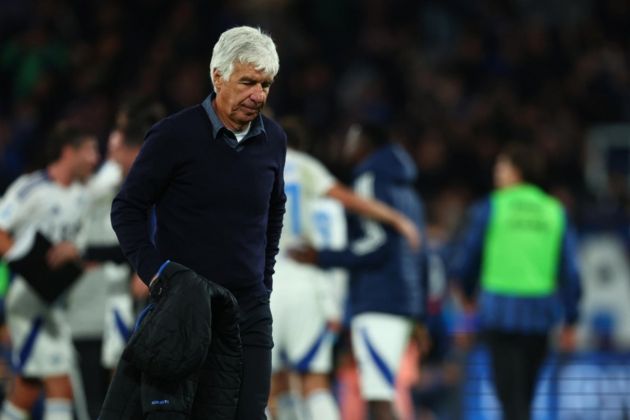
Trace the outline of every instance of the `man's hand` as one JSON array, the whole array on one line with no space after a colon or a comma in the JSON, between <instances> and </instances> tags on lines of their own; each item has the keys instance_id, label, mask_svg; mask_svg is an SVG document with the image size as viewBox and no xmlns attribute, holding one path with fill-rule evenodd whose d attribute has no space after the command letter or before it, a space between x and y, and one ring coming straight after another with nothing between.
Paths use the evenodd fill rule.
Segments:
<instances>
[{"instance_id":1,"label":"man's hand","mask_svg":"<svg viewBox=\"0 0 630 420\"><path fill-rule=\"evenodd\" d=\"M558 344L560 352L567 353L572 352L576 349L577 339L577 334L575 326L564 326L560 331L559 340Z\"/></svg>"},{"instance_id":2,"label":"man's hand","mask_svg":"<svg viewBox=\"0 0 630 420\"><path fill-rule=\"evenodd\" d=\"M421 240L421 236L415 224L409 219L400 213L396 218L393 224L394 228L406 239L409 245L413 250L418 251L422 245Z\"/></svg>"},{"instance_id":3,"label":"man's hand","mask_svg":"<svg viewBox=\"0 0 630 420\"><path fill-rule=\"evenodd\" d=\"M79 251L73 243L66 241L57 244L50 248L47 254L47 260L48 264L52 269L56 269L60 267L64 264L70 261L80 259Z\"/></svg>"},{"instance_id":4,"label":"man's hand","mask_svg":"<svg viewBox=\"0 0 630 420\"><path fill-rule=\"evenodd\" d=\"M139 300L148 298L149 294L149 289L147 285L141 280L136 272L132 277L131 284L130 289L131 287L131 293L134 298Z\"/></svg>"},{"instance_id":5,"label":"man's hand","mask_svg":"<svg viewBox=\"0 0 630 420\"><path fill-rule=\"evenodd\" d=\"M0 256L2 256L7 253L9 249L13 246L13 240L11 236L8 232L1 230L0 231Z\"/></svg>"},{"instance_id":6,"label":"man's hand","mask_svg":"<svg viewBox=\"0 0 630 420\"><path fill-rule=\"evenodd\" d=\"M289 256L296 261L301 263L313 265L317 263L318 258L318 254L316 250L309 246L302 246L304 247L288 249Z\"/></svg>"}]
</instances>

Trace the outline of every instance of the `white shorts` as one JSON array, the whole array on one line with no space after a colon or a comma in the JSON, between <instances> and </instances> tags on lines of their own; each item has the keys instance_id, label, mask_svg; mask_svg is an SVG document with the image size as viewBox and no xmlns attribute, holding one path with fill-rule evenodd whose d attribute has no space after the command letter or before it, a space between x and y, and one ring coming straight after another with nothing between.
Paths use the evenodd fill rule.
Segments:
<instances>
[{"instance_id":1,"label":"white shorts","mask_svg":"<svg viewBox=\"0 0 630 420\"><path fill-rule=\"evenodd\" d=\"M108 369L114 369L117 365L122 352L133 329L134 321L133 301L131 295L126 293L119 294L108 296L105 301L105 315L102 348L102 365Z\"/></svg>"},{"instance_id":2,"label":"white shorts","mask_svg":"<svg viewBox=\"0 0 630 420\"><path fill-rule=\"evenodd\" d=\"M16 275L9 289L6 300L6 311L7 321L12 343L12 363L17 372L25 377L42 378L69 374L74 364L74 349L72 345L71 330L67 321L65 310L59 302L49 305L43 302L23 279Z\"/></svg>"},{"instance_id":3,"label":"white shorts","mask_svg":"<svg viewBox=\"0 0 630 420\"><path fill-rule=\"evenodd\" d=\"M362 313L352 318L351 323L352 344L353 352L358 364L361 394L364 399L370 401L380 400L393 401L395 392L396 379L404 351L408 343L412 328L411 320L402 316L380 313Z\"/></svg>"},{"instance_id":4,"label":"white shorts","mask_svg":"<svg viewBox=\"0 0 630 420\"><path fill-rule=\"evenodd\" d=\"M321 280L322 271L310 266L299 264L287 259L282 259L276 264L274 278L274 290L271 296L271 309L273 317L273 334L274 346L272 350L272 370L276 372L285 369L289 369L303 373L328 373L332 368L332 350L334 342L334 335L327 327L327 320L317 293L317 281Z\"/></svg>"}]
</instances>

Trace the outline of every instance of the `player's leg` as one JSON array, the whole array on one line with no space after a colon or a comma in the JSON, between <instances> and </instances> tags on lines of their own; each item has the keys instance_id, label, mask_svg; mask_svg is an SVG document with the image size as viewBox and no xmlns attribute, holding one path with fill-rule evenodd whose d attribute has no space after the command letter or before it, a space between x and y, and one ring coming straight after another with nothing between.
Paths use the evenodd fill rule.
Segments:
<instances>
[{"instance_id":1,"label":"player's leg","mask_svg":"<svg viewBox=\"0 0 630 420\"><path fill-rule=\"evenodd\" d=\"M298 392L291 387L291 374L289 370L285 369L272 374L272 378L270 400L269 410L273 420L298 420L302 418L302 406L301 398ZM274 365L272 361L272 367Z\"/></svg>"},{"instance_id":2,"label":"player's leg","mask_svg":"<svg viewBox=\"0 0 630 420\"><path fill-rule=\"evenodd\" d=\"M328 376L332 369L332 351L334 343L334 334L328 327L328 323L323 311L317 288L316 282L321 281L320 272L310 267L300 266L300 270L292 278L292 289L291 298L288 303L291 315L287 321L286 344L286 352L289 364L294 371L299 373L303 412L306 418L313 419L327 419L334 420L340 417L339 410L331 392Z\"/></svg>"},{"instance_id":3,"label":"player's leg","mask_svg":"<svg viewBox=\"0 0 630 420\"><path fill-rule=\"evenodd\" d=\"M45 395L44 420L73 420L73 392L70 374L75 365L74 352L70 328L67 322L67 315L63 307L53 305L47 312L43 330L34 349L32 370L38 373L43 379Z\"/></svg>"},{"instance_id":4,"label":"player's leg","mask_svg":"<svg viewBox=\"0 0 630 420\"><path fill-rule=\"evenodd\" d=\"M504 418L509 419L521 420L528 418L528 411L524 409L526 396L524 383L526 375L526 367L527 361L523 357L523 353L521 349L521 343L517 342L515 334L498 331L490 331L485 334L487 345L489 350L493 381L497 397L500 403Z\"/></svg>"},{"instance_id":5,"label":"player's leg","mask_svg":"<svg viewBox=\"0 0 630 420\"><path fill-rule=\"evenodd\" d=\"M30 412L40 395L42 388L41 380L31 378L25 378L18 374L14 376L12 383L11 390L9 394L3 403L2 410L0 416L0 420L25 420L30 417Z\"/></svg>"},{"instance_id":6,"label":"player's leg","mask_svg":"<svg viewBox=\"0 0 630 420\"><path fill-rule=\"evenodd\" d=\"M353 351L359 364L361 395L368 404L368 409L373 420L385 420L396 419L393 402L395 395L395 382L404 351L408 343L412 325L410 320L400 316L378 313L366 313L355 316L352 320L351 325Z\"/></svg>"},{"instance_id":7,"label":"player's leg","mask_svg":"<svg viewBox=\"0 0 630 420\"><path fill-rule=\"evenodd\" d=\"M533 403L540 373L542 367L546 358L548 349L548 338L546 334L525 334L521 336L523 344L522 349L522 359L525 364L524 374L523 409L531 417Z\"/></svg>"},{"instance_id":8,"label":"player's leg","mask_svg":"<svg viewBox=\"0 0 630 420\"><path fill-rule=\"evenodd\" d=\"M29 311L27 305L38 304L38 300L30 295L28 288L22 279L16 278L9 289L6 300L6 310L7 324L12 344L12 362L19 371L26 364L32 355L33 344L40 332L42 322L33 308ZM3 404L1 420L10 419L26 419L41 392L41 382L34 378L26 378L19 372L14 376L11 388Z\"/></svg>"},{"instance_id":9,"label":"player's leg","mask_svg":"<svg viewBox=\"0 0 630 420\"><path fill-rule=\"evenodd\" d=\"M61 375L48 377L43 380L46 398L44 412L44 420L73 420L73 407L72 403L73 395L71 382L68 375Z\"/></svg>"},{"instance_id":10,"label":"player's leg","mask_svg":"<svg viewBox=\"0 0 630 420\"><path fill-rule=\"evenodd\" d=\"M271 296L270 305L274 320L273 329L273 336L274 346L272 350L272 380L269 407L273 420L297 420L302 419L302 399L294 377L290 371L291 367L288 351L293 342L294 328L297 308L299 312L299 304L296 308L296 302L301 294L299 283L303 282L302 271L297 263L286 259L279 259L274 277L274 291Z\"/></svg>"},{"instance_id":11,"label":"player's leg","mask_svg":"<svg viewBox=\"0 0 630 420\"><path fill-rule=\"evenodd\" d=\"M118 293L112 293L106 298L105 305L105 317L104 321L101 360L102 366L111 372L115 370L123 350L130 336L133 326L134 321L133 300L131 296L128 292L121 291ZM126 281L123 285L128 289L128 285Z\"/></svg>"},{"instance_id":12,"label":"player's leg","mask_svg":"<svg viewBox=\"0 0 630 420\"><path fill-rule=\"evenodd\" d=\"M332 357L334 341L334 333L327 328L325 320L322 316L319 327L313 326L313 331L309 349L300 360L297 365L302 373L301 377L301 383L303 403L307 418L314 419L324 419L336 420L340 418L340 414L338 406L332 394L329 375L332 370ZM309 363L305 363L305 358L310 357Z\"/></svg>"},{"instance_id":13,"label":"player's leg","mask_svg":"<svg viewBox=\"0 0 630 420\"><path fill-rule=\"evenodd\" d=\"M331 386L328 373L309 373L302 376L303 395L305 408L311 419L323 418L333 420L338 420L340 417L339 409L331 391Z\"/></svg>"}]
</instances>

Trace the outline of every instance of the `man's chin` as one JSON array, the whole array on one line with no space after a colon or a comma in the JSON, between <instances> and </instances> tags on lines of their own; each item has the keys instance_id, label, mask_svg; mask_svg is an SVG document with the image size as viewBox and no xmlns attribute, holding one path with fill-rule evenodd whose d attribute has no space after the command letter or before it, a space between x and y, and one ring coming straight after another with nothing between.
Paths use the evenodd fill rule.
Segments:
<instances>
[{"instance_id":1,"label":"man's chin","mask_svg":"<svg viewBox=\"0 0 630 420\"><path fill-rule=\"evenodd\" d=\"M242 123L246 124L251 122L259 116L260 112L258 111L254 111L250 112L243 112L241 117L240 120Z\"/></svg>"}]
</instances>

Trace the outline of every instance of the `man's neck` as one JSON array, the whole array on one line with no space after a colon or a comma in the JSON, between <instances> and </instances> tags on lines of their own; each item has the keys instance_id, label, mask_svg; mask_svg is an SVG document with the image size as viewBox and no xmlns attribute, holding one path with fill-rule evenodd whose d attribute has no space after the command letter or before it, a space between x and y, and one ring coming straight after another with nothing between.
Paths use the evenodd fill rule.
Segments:
<instances>
[{"instance_id":1,"label":"man's neck","mask_svg":"<svg viewBox=\"0 0 630 420\"><path fill-rule=\"evenodd\" d=\"M55 182L63 186L67 186L71 184L74 180L72 175L65 165L60 162L50 164L47 168L47 171L50 178Z\"/></svg>"}]
</instances>

